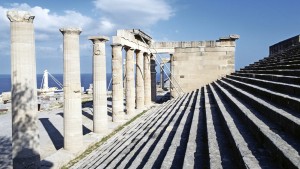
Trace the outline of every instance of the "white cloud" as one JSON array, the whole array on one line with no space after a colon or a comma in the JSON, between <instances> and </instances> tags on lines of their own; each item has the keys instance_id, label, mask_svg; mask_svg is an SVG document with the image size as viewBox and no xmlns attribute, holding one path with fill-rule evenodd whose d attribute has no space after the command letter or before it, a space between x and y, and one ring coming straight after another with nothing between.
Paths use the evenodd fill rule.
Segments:
<instances>
[{"instance_id":1,"label":"white cloud","mask_svg":"<svg viewBox=\"0 0 300 169\"><path fill-rule=\"evenodd\" d=\"M106 21L112 25L117 25L117 28L121 26L126 28L147 28L161 20L167 20L173 15L173 11L171 7L167 2L167 0L140 0L136 1L132 0L114 0L116 1L108 0L95 0L94 3L95 7L99 10L100 14L105 16ZM106 27L105 23L102 23L102 26Z\"/></svg>"}]
</instances>

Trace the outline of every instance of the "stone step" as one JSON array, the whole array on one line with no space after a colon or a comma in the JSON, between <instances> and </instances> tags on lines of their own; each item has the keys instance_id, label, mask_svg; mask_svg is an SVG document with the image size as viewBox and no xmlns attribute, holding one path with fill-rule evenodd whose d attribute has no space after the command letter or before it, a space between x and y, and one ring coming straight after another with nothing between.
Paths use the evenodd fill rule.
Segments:
<instances>
[{"instance_id":1,"label":"stone step","mask_svg":"<svg viewBox=\"0 0 300 169\"><path fill-rule=\"evenodd\" d=\"M217 105L221 118L222 119L224 124L224 129L228 134L228 136L231 140L231 144L233 145L235 157L236 158L238 159L238 163L236 165L241 168L260 168L259 163L259 162L255 156L249 148L249 145L255 145L253 144L248 144L247 141L249 141L249 136L244 136L248 134L247 131L243 130L242 125L238 123L237 122L236 118L232 117L232 110L230 110L228 105L221 99L215 90L213 86L209 85L209 87L213 93L213 97Z\"/></svg>"},{"instance_id":2,"label":"stone step","mask_svg":"<svg viewBox=\"0 0 300 169\"><path fill-rule=\"evenodd\" d=\"M281 133L275 129L279 128L272 129L273 125L267 121L261 116L256 116L259 115L255 113L254 110L246 106L232 95L232 94L222 87L217 83L214 83L214 86L218 88L218 89L222 95L230 105L231 108L234 108L235 112L243 122L243 125L247 127L258 139L258 143L259 142L267 148L273 154L272 157L275 158L280 167L285 168L300 168L299 142L293 142L296 140L289 140L289 138L282 138L287 136L283 133ZM266 165L270 166L271 164Z\"/></svg>"},{"instance_id":3,"label":"stone step","mask_svg":"<svg viewBox=\"0 0 300 169\"><path fill-rule=\"evenodd\" d=\"M235 96L239 98L239 100L246 100L248 104L255 108L256 110L266 118L270 120L280 126L281 129L290 134L294 137L298 137L300 140L300 114L297 112L286 110L284 108L276 106L245 91L233 85L222 80L220 80L218 84L219 84Z\"/></svg>"},{"instance_id":4,"label":"stone step","mask_svg":"<svg viewBox=\"0 0 300 169\"><path fill-rule=\"evenodd\" d=\"M159 140L156 144L150 155L146 162L141 168L161 168L161 166L166 156L168 149L171 148L170 146L176 132L178 126L183 116L185 111L188 107L187 106L191 100L192 97L187 98L189 99L185 99L184 104L182 104L186 106L181 106L177 111L176 115L168 125L163 134Z\"/></svg>"},{"instance_id":5,"label":"stone step","mask_svg":"<svg viewBox=\"0 0 300 169\"><path fill-rule=\"evenodd\" d=\"M128 136L130 134L134 133L144 125L148 125L147 121L153 121L157 116L158 115L154 112L160 112L164 109L169 107L177 101L179 99L174 99L174 100L160 106L152 110L147 112L136 122L132 124L125 128L113 137L106 141L106 144L104 144L95 151L93 151L90 155L86 157L82 160L80 161L83 161L82 164L76 164L74 168L87 168L93 166L95 166L99 159L101 159L106 155L111 153L115 151L117 147L119 147Z\"/></svg>"},{"instance_id":6,"label":"stone step","mask_svg":"<svg viewBox=\"0 0 300 169\"><path fill-rule=\"evenodd\" d=\"M240 69L243 70L250 70L248 69L255 70L265 70L276 69L274 70L279 69L300 69L300 64L285 64L281 65L279 64L271 66L269 66L265 64L263 65L255 67L247 68Z\"/></svg>"},{"instance_id":7,"label":"stone step","mask_svg":"<svg viewBox=\"0 0 300 169\"><path fill-rule=\"evenodd\" d=\"M188 106L185 110L184 114L178 126L177 127L175 135L169 148L161 166L161 168L183 168L184 159L186 154L186 150L189 138L190 128L191 130L191 125L195 110L195 105L199 91L198 89L196 93L195 91L194 94L190 100Z\"/></svg>"},{"instance_id":8,"label":"stone step","mask_svg":"<svg viewBox=\"0 0 300 169\"><path fill-rule=\"evenodd\" d=\"M228 75L225 77L247 83L248 84L252 84L269 90L280 93L285 94L296 97L300 98L300 86L286 83L269 81L270 80L264 80L253 78L236 76L234 75Z\"/></svg>"},{"instance_id":9,"label":"stone step","mask_svg":"<svg viewBox=\"0 0 300 169\"><path fill-rule=\"evenodd\" d=\"M282 65L287 64L285 65L294 64L300 64L300 58L284 58L284 59L268 60L264 61L256 62L245 67L245 68L250 69L254 67L265 66L280 65Z\"/></svg>"},{"instance_id":10,"label":"stone step","mask_svg":"<svg viewBox=\"0 0 300 169\"><path fill-rule=\"evenodd\" d=\"M163 112L163 116L159 118L159 119L155 121L155 125L150 128L150 130L143 135L140 140L138 140L127 147L126 148L127 152L121 154L111 162L108 166L110 168L126 168L130 167L131 168L136 168L131 166L131 164L134 160L138 162L142 162L134 159L140 159L136 157L141 154L141 152L144 147L148 150L149 147L146 147L146 144L149 143L157 138L159 138L159 133L156 131L160 131L171 122L172 118L174 117L174 113L176 113L176 108L165 112Z\"/></svg>"},{"instance_id":11,"label":"stone step","mask_svg":"<svg viewBox=\"0 0 300 169\"><path fill-rule=\"evenodd\" d=\"M292 76L277 75L271 74L262 74L248 73L234 72L236 73L232 73L232 75L243 77L255 78L258 79L271 81L275 82L279 82L298 85L300 84L300 77Z\"/></svg>"},{"instance_id":12,"label":"stone step","mask_svg":"<svg viewBox=\"0 0 300 169\"><path fill-rule=\"evenodd\" d=\"M204 110L204 92L203 88L201 88L198 93L197 95L195 107L191 127L189 133L189 138L187 143L186 150L184 158L184 162L182 168L194 168L194 166L199 166L198 162L199 163L204 167L208 168L208 164L206 164L209 158L208 157L208 152L203 153L205 148L207 149L207 142L203 143L205 142L200 143L199 138L200 135L207 135L203 127L206 124L202 125L200 124L204 122L205 113ZM199 143L203 146L202 151L202 153L200 153L200 147Z\"/></svg>"},{"instance_id":13,"label":"stone step","mask_svg":"<svg viewBox=\"0 0 300 169\"><path fill-rule=\"evenodd\" d=\"M240 88L260 98L268 100L270 102L280 106L284 107L300 112L300 99L298 98L272 91L255 85L249 84L239 81L229 78L225 78L221 79Z\"/></svg>"},{"instance_id":14,"label":"stone step","mask_svg":"<svg viewBox=\"0 0 300 169\"><path fill-rule=\"evenodd\" d=\"M167 109L171 108L172 107L170 104L170 107L163 107L162 110L155 112L154 117L153 119L150 119L141 124L141 127L135 130L126 133L120 138L122 138L121 141L110 150L108 151L101 151L101 153L105 155L100 158L97 158L96 163L92 165L94 166L97 166L97 168L103 168L108 166L114 160L120 155L123 153L125 153L130 149L127 149L131 144L136 142L140 140L145 133L146 133L155 125L155 121L159 119L164 113Z\"/></svg>"},{"instance_id":15,"label":"stone step","mask_svg":"<svg viewBox=\"0 0 300 169\"><path fill-rule=\"evenodd\" d=\"M300 69L287 70L281 69L275 70L271 69L269 70L241 70L237 72L240 73L248 73L263 74L269 74L278 75L289 76L293 76L300 77Z\"/></svg>"}]
</instances>

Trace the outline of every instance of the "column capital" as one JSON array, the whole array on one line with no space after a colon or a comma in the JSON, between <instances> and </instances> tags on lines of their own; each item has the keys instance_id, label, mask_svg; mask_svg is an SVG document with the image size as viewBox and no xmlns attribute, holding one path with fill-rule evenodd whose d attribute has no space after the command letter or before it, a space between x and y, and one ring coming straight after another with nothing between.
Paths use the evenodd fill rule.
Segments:
<instances>
[{"instance_id":1,"label":"column capital","mask_svg":"<svg viewBox=\"0 0 300 169\"><path fill-rule=\"evenodd\" d=\"M11 11L7 11L7 16L11 23L12 22L24 22L33 23L33 21L35 17L36 16L31 15L28 11L19 11L13 10Z\"/></svg>"},{"instance_id":2,"label":"column capital","mask_svg":"<svg viewBox=\"0 0 300 169\"><path fill-rule=\"evenodd\" d=\"M111 47L122 47L123 45L119 43L115 43L111 44Z\"/></svg>"},{"instance_id":3,"label":"column capital","mask_svg":"<svg viewBox=\"0 0 300 169\"><path fill-rule=\"evenodd\" d=\"M105 36L89 36L88 39L92 41L94 43L101 42L105 42L110 40L109 37Z\"/></svg>"},{"instance_id":4,"label":"column capital","mask_svg":"<svg viewBox=\"0 0 300 169\"><path fill-rule=\"evenodd\" d=\"M59 30L63 35L66 34L72 34L81 35L79 34L83 31L82 30L81 28L60 28Z\"/></svg>"},{"instance_id":5,"label":"column capital","mask_svg":"<svg viewBox=\"0 0 300 169\"><path fill-rule=\"evenodd\" d=\"M135 49L129 46L126 46L125 44L124 48L126 51L129 50L135 50Z\"/></svg>"}]
</instances>

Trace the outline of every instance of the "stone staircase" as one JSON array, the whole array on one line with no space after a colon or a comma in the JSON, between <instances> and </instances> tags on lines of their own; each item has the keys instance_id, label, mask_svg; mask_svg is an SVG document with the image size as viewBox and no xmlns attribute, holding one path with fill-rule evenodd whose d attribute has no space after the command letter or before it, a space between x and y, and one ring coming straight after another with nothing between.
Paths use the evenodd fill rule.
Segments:
<instances>
[{"instance_id":1,"label":"stone staircase","mask_svg":"<svg viewBox=\"0 0 300 169\"><path fill-rule=\"evenodd\" d=\"M300 168L300 46L296 47L280 54L265 58L240 70L195 91L187 94L179 98L167 101L153 110L147 112L132 124L124 129L71 168L231 168L268 168L272 169L281 168Z\"/></svg>"}]
</instances>

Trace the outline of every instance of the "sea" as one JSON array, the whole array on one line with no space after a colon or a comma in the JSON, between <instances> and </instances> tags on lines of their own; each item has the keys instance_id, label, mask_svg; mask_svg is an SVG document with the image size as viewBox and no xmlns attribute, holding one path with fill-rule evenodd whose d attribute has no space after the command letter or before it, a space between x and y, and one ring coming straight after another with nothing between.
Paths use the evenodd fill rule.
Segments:
<instances>
[{"instance_id":1,"label":"sea","mask_svg":"<svg viewBox=\"0 0 300 169\"><path fill-rule=\"evenodd\" d=\"M6 92L11 91L11 75L9 74L0 74L0 95L2 92ZM92 74L81 74L81 86L84 87L84 90L88 89L93 80L93 78ZM37 88L41 88L41 83L43 78L43 74L37 74ZM56 87L61 88L55 83L54 79L53 81L49 75L48 80L48 86L51 87ZM63 74L51 74L62 84L63 84ZM107 88L108 86L112 76L111 73L107 73L106 77L107 79ZM156 78L158 83L159 79L159 73L157 73L157 77ZM110 83L109 91L111 91L112 87Z\"/></svg>"}]
</instances>

